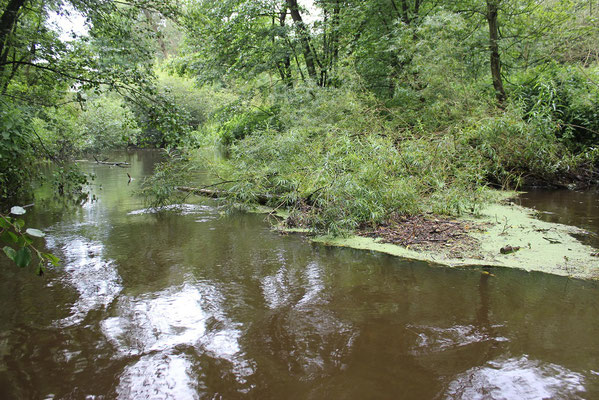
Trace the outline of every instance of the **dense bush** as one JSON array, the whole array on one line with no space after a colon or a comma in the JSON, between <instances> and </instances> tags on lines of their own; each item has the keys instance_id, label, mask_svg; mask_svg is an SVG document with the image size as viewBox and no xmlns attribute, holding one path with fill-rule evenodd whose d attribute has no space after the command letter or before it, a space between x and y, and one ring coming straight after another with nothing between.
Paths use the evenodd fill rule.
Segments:
<instances>
[{"instance_id":1,"label":"dense bush","mask_svg":"<svg viewBox=\"0 0 599 400\"><path fill-rule=\"evenodd\" d=\"M220 126L218 133L222 144L229 145L235 141L242 139L255 132L270 129L276 129L282 127L277 115L278 111L278 107L272 107L255 109L253 110L240 110L236 112L228 111L230 118Z\"/></svg>"},{"instance_id":2,"label":"dense bush","mask_svg":"<svg viewBox=\"0 0 599 400\"><path fill-rule=\"evenodd\" d=\"M556 125L551 119L542 115L538 115L525 121L522 117L522 113L517 107L496 115L480 119L460 132L460 138L465 152L473 159L477 159L484 177L483 183L498 185L503 188L517 188L526 183L541 183L548 184L560 176L577 167L577 162L568 149L558 141L555 135Z\"/></svg>"},{"instance_id":3,"label":"dense bush","mask_svg":"<svg viewBox=\"0 0 599 400\"><path fill-rule=\"evenodd\" d=\"M163 71L158 72L158 79L157 84L160 91L171 96L176 104L189 115L189 123L192 129L198 129L208 122L222 106L234 100L234 95L223 88L218 89L207 86L199 88L195 86L193 80L183 77L170 75Z\"/></svg>"},{"instance_id":4,"label":"dense bush","mask_svg":"<svg viewBox=\"0 0 599 400\"><path fill-rule=\"evenodd\" d=\"M303 101L300 95L282 107L281 120L285 121L286 130L262 129L236 142L231 148L231 158L222 165L219 175L236 182L230 187L233 203L252 204L258 199L269 198L269 206L291 208L292 220L302 225L333 233L349 231L364 223L380 223L394 214L410 214L430 211L453 214L474 210L484 196L480 166L466 159L459 142L449 135L430 140L405 138L393 131L388 121L378 115L379 111L352 93L329 90L314 101Z\"/></svg>"},{"instance_id":5,"label":"dense bush","mask_svg":"<svg viewBox=\"0 0 599 400\"><path fill-rule=\"evenodd\" d=\"M88 151L99 151L118 148L125 148L129 145L137 144L140 134L140 130L132 112L121 98L114 95L102 95L87 102L87 107L80 117L80 122L82 125L82 135L85 139L83 146L83 150Z\"/></svg>"},{"instance_id":6,"label":"dense bush","mask_svg":"<svg viewBox=\"0 0 599 400\"><path fill-rule=\"evenodd\" d=\"M589 146L599 145L599 74L596 68L583 69L575 66L561 66L553 64L531 70L519 77L519 84L514 89L515 97L522 103L526 120L533 120L543 115L551 119L555 124L555 133L571 150L580 151Z\"/></svg>"},{"instance_id":7,"label":"dense bush","mask_svg":"<svg viewBox=\"0 0 599 400\"><path fill-rule=\"evenodd\" d=\"M69 103L59 107L43 110L36 117L32 119L32 127L37 134L43 139L44 146L54 159L66 160L71 159L81 153L86 147L87 140L84 136L85 132L82 128L80 118L82 111L78 104Z\"/></svg>"},{"instance_id":8,"label":"dense bush","mask_svg":"<svg viewBox=\"0 0 599 400\"><path fill-rule=\"evenodd\" d=\"M195 166L189 159L185 153L177 150L170 150L166 152L166 159L155 167L154 174L143 181L140 189L140 193L147 205L151 207L161 207L182 202L188 194L178 190L178 186L183 186L189 183L194 170Z\"/></svg>"},{"instance_id":9,"label":"dense bush","mask_svg":"<svg viewBox=\"0 0 599 400\"><path fill-rule=\"evenodd\" d=\"M220 133L231 139L230 156L216 167L219 178L235 182L229 185L231 204L237 206L267 201L269 206L290 209L291 222L323 232L336 233L351 231L364 224L380 223L397 214L410 214L430 212L453 215L475 211L490 196L489 185L515 189L525 183L552 183L575 171L586 161L574 155L556 136L560 126L547 114L525 114L519 104L507 105L505 110L482 112L477 108L438 132L432 132L406 123L400 108L389 109L368 94L361 95L354 91L331 89L307 90L301 87L286 96L273 95L262 100L264 104L277 104L276 125L254 123L247 112L240 114L221 125ZM240 130L239 136L232 135L233 127Z\"/></svg>"},{"instance_id":10,"label":"dense bush","mask_svg":"<svg viewBox=\"0 0 599 400\"><path fill-rule=\"evenodd\" d=\"M0 100L0 125L3 129L0 133L0 202L7 199L17 199L28 192L33 179L37 176L38 171L33 168L36 159L35 146L36 139L35 134L32 130L25 112L9 103Z\"/></svg>"}]
</instances>

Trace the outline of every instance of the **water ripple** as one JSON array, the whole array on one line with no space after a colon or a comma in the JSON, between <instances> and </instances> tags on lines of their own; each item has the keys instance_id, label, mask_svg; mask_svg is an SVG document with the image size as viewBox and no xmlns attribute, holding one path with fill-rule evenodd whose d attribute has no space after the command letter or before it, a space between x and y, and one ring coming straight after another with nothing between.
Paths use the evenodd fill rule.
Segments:
<instances>
[{"instance_id":1,"label":"water ripple","mask_svg":"<svg viewBox=\"0 0 599 400\"><path fill-rule=\"evenodd\" d=\"M106 260L103 256L103 243L76 236L74 237L61 238L65 243L62 247L65 265L65 280L78 291L79 297L71 307L71 315L57 322L62 327L80 324L90 311L108 306L122 290L121 279L112 260ZM58 247L55 239L51 238L48 242L50 248Z\"/></svg>"},{"instance_id":2,"label":"water ripple","mask_svg":"<svg viewBox=\"0 0 599 400\"><path fill-rule=\"evenodd\" d=\"M172 204L174 205L163 206L165 207L153 208L155 207L141 209L128 212L128 215L134 215L153 214L165 211L173 211L178 212L182 215L209 214L215 214L215 208L206 205L190 204Z\"/></svg>"},{"instance_id":3,"label":"water ripple","mask_svg":"<svg viewBox=\"0 0 599 400\"><path fill-rule=\"evenodd\" d=\"M175 383L173 387L188 388L192 379L183 364L177 353L184 349L190 348L198 357L202 355L229 362L231 372L242 386L247 383L246 377L254 373L255 367L252 361L247 360L239 344L241 335L240 324L233 322L225 315L222 305L223 297L215 287L207 284L186 284L181 287L170 288L161 292L134 297L120 297L116 316L105 319L101 325L105 336L116 346L122 357L141 355L136 363L127 367L121 378L121 388L131 387L133 391L148 386L138 381L145 381L147 374L142 373L147 369L149 376L166 374ZM158 381L154 385L161 394L156 398L187 398L165 388ZM130 396L123 394L123 399Z\"/></svg>"},{"instance_id":4,"label":"water ripple","mask_svg":"<svg viewBox=\"0 0 599 400\"><path fill-rule=\"evenodd\" d=\"M473 368L457 376L449 385L445 395L445 399L461 399L476 400L480 399L509 400L514 399L525 400L558 399L582 399L580 393L584 392L584 376L555 364L531 360L524 356L520 358L501 359L489 362L483 366Z\"/></svg>"}]
</instances>

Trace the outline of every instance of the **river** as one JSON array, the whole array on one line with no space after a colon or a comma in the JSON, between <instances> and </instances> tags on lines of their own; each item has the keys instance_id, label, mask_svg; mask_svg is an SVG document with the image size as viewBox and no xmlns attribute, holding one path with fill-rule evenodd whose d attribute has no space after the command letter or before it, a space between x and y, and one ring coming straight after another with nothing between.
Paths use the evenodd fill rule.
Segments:
<instances>
[{"instance_id":1,"label":"river","mask_svg":"<svg viewBox=\"0 0 599 400\"><path fill-rule=\"evenodd\" d=\"M79 207L66 207L50 200L37 202L26 214L27 225L45 229L48 248L63 260L61 268L50 268L42 278L30 270L20 270L0 258L0 399L233 399L242 398L271 399L363 398L376 399L558 399L599 398L599 290L597 283L507 269L491 269L492 276L475 269L452 269L370 252L316 245L298 235L281 235L271 230L263 215L243 214L224 215L214 199L191 198L180 209L159 213L146 209L134 192L141 179L150 173L160 154L149 150L119 154L119 161L130 161L131 169L89 163L84 166L97 175L93 188L96 200ZM135 180L128 185L127 171Z\"/></svg>"}]
</instances>

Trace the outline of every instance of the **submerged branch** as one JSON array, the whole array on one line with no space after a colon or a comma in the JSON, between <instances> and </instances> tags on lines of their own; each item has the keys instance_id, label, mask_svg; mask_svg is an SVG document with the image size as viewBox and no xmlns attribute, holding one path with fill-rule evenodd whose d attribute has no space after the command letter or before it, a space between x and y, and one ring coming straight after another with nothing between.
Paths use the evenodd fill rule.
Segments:
<instances>
[{"instance_id":1,"label":"submerged branch","mask_svg":"<svg viewBox=\"0 0 599 400\"><path fill-rule=\"evenodd\" d=\"M178 186L176 189L180 191L191 193L207 197L214 198L224 198L228 197L231 193L225 190L212 189L202 188L198 188L183 186ZM256 198L256 203L260 205L266 205L272 200L272 196L264 195L258 195ZM214 186L213 184L209 186Z\"/></svg>"},{"instance_id":2,"label":"submerged branch","mask_svg":"<svg viewBox=\"0 0 599 400\"><path fill-rule=\"evenodd\" d=\"M94 155L93 157L94 159L97 164L114 166L123 167L123 168L131 166L130 165L130 163L124 162L110 162L106 161L109 159L102 160L104 161L98 160Z\"/></svg>"}]
</instances>

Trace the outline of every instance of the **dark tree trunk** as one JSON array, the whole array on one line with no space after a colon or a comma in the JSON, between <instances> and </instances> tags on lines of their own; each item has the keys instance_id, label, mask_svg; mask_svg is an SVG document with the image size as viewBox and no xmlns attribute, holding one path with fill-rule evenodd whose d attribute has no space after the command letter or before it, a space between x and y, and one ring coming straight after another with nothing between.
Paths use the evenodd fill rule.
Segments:
<instances>
[{"instance_id":1,"label":"dark tree trunk","mask_svg":"<svg viewBox=\"0 0 599 400\"><path fill-rule=\"evenodd\" d=\"M18 18L18 14L20 10L27 1L28 0L10 0L3 13L0 19L0 73L3 72L4 66L2 65L6 60L9 52L8 43L9 37L16 24Z\"/></svg>"},{"instance_id":2,"label":"dark tree trunk","mask_svg":"<svg viewBox=\"0 0 599 400\"><path fill-rule=\"evenodd\" d=\"M489 38L490 62L492 78L497 100L501 105L506 99L506 94L503 86L501 74L501 64L498 41L499 40L497 19L498 15L498 5L500 0L487 0L487 15L486 13L489 29Z\"/></svg>"},{"instance_id":3,"label":"dark tree trunk","mask_svg":"<svg viewBox=\"0 0 599 400\"><path fill-rule=\"evenodd\" d=\"M407 1L408 0L402 0L401 4L402 8L402 18L404 22L405 23L409 25L410 21L409 12L409 7Z\"/></svg>"},{"instance_id":4,"label":"dark tree trunk","mask_svg":"<svg viewBox=\"0 0 599 400\"><path fill-rule=\"evenodd\" d=\"M299 11L297 0L286 0L287 6L290 12L290 14L298 32L302 44L306 68L311 79L315 81L317 80L317 75L315 65L315 58L310 43L309 34Z\"/></svg>"},{"instance_id":5,"label":"dark tree trunk","mask_svg":"<svg viewBox=\"0 0 599 400\"><path fill-rule=\"evenodd\" d=\"M288 52L284 57L283 61L278 64L278 66L282 79L288 87L293 87L293 83L291 71L291 60L290 55ZM285 7L281 11L279 15L279 25L284 28L287 14L287 8Z\"/></svg>"}]
</instances>

